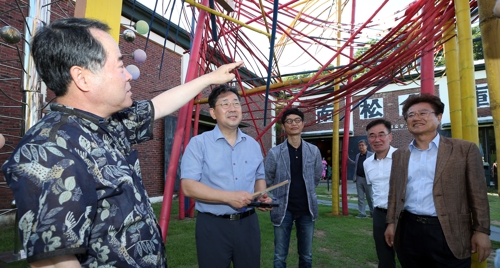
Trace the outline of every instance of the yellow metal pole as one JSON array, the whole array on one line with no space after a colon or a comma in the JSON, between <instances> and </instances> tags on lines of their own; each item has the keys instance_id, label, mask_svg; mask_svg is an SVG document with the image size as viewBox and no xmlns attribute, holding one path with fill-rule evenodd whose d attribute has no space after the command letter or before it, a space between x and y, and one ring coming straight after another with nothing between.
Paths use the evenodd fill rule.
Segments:
<instances>
[{"instance_id":1,"label":"yellow metal pole","mask_svg":"<svg viewBox=\"0 0 500 268\"><path fill-rule=\"evenodd\" d=\"M340 175L338 171L340 170L340 157L339 138L340 116L338 112L333 116L332 133L332 196L332 215L340 215L340 206L339 185L339 181ZM341 0L337 0L337 19L339 26L341 22ZM340 105L338 100L334 102L334 111L339 111ZM340 67L340 54L336 60L336 65ZM336 91L340 90L340 84L336 83L334 90ZM341 34L340 30L337 33L338 40L340 40ZM338 42L338 47L340 47L340 41L336 41ZM347 109L346 112L350 112ZM343 134L346 135L346 133Z\"/></svg>"},{"instance_id":2,"label":"yellow metal pole","mask_svg":"<svg viewBox=\"0 0 500 268\"><path fill-rule=\"evenodd\" d=\"M477 113L477 104L475 88L474 67L472 45L472 35L470 9L468 0L455 0L455 8L458 33L459 55L459 71L461 79L460 83L461 91L461 95L463 131L463 139L479 144Z\"/></svg>"},{"instance_id":3,"label":"yellow metal pole","mask_svg":"<svg viewBox=\"0 0 500 268\"><path fill-rule=\"evenodd\" d=\"M472 34L469 1L467 0L454 0L458 33L460 78L462 112L463 132L463 139L476 143L479 147L479 142L477 116L477 104L475 88L474 66L473 61L472 38ZM486 262L479 263L477 253L473 253L471 257L472 260L471 267L478 268L486 268Z\"/></svg>"},{"instance_id":4,"label":"yellow metal pole","mask_svg":"<svg viewBox=\"0 0 500 268\"><path fill-rule=\"evenodd\" d=\"M452 134L452 138L463 139L462 128L462 119L461 100L460 77L458 66L459 59L455 25L453 19L451 22L453 25L449 27L443 35L443 39L447 41L444 44L444 50L446 69L446 75L448 88L449 104Z\"/></svg>"},{"instance_id":5,"label":"yellow metal pole","mask_svg":"<svg viewBox=\"0 0 500 268\"><path fill-rule=\"evenodd\" d=\"M80 18L85 18L96 19L100 21L105 22L111 29L109 33L119 43L120 28L120 24L122 7L122 0L78 0L76 2L74 16Z\"/></svg>"},{"instance_id":6,"label":"yellow metal pole","mask_svg":"<svg viewBox=\"0 0 500 268\"><path fill-rule=\"evenodd\" d=\"M500 44L500 28L499 26L500 20L492 14L496 1L492 0L478 0L479 9L480 27L482 39L483 50L485 61L487 79L490 102L490 109L492 113L496 145L497 157L500 151L500 76L498 75L500 72L500 47L497 45ZM500 195L500 186L498 192ZM498 176L499 180L500 182L500 176Z\"/></svg>"},{"instance_id":7,"label":"yellow metal pole","mask_svg":"<svg viewBox=\"0 0 500 268\"><path fill-rule=\"evenodd\" d=\"M224 14L205 6L196 2L192 0L184 0L191 5L206 11L217 16L222 17L227 20L231 21L241 26L261 34L265 35L269 37L271 36L270 34L257 29L244 23Z\"/></svg>"}]
</instances>

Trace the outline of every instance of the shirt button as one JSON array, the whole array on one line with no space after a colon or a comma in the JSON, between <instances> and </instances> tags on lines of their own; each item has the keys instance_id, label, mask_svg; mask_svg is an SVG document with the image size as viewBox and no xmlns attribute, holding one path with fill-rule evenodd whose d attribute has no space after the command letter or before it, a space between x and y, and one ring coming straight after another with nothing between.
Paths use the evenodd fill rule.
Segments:
<instances>
[{"instance_id":1,"label":"shirt button","mask_svg":"<svg viewBox=\"0 0 500 268\"><path fill-rule=\"evenodd\" d=\"M232 164L235 165L235 163Z\"/></svg>"},{"instance_id":2,"label":"shirt button","mask_svg":"<svg viewBox=\"0 0 500 268\"><path fill-rule=\"evenodd\" d=\"M235 180L238 180L238 178L235 178Z\"/></svg>"}]
</instances>

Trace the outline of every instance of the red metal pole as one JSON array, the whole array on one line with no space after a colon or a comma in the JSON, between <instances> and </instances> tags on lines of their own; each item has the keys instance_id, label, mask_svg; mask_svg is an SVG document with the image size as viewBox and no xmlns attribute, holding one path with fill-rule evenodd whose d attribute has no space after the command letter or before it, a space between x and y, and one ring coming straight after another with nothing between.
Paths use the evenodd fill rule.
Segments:
<instances>
[{"instance_id":1,"label":"red metal pole","mask_svg":"<svg viewBox=\"0 0 500 268\"><path fill-rule=\"evenodd\" d=\"M345 170L342 173L342 215L348 215L348 210L347 187L347 169L348 153L349 143L350 121L350 114L351 98L352 98L350 93L346 95L345 104L344 129L343 139L342 154L342 170ZM356 0L352 0L351 25L351 36L354 32ZM351 63L353 58L354 52L354 48L351 42L349 57ZM352 76L349 76L348 81L349 85L352 81Z\"/></svg>"},{"instance_id":2,"label":"red metal pole","mask_svg":"<svg viewBox=\"0 0 500 268\"><path fill-rule=\"evenodd\" d=\"M191 136L191 114L189 113L187 114L189 115L184 117L185 121L183 122L179 121L181 120L180 115L176 125L182 124L185 128L184 129L184 146L182 150L183 154ZM179 184L179 220L183 220L185 217L185 201L184 203L185 198L184 194L182 191L182 186L183 185ZM188 105L189 106L193 107L193 100L191 100ZM177 158L177 162L179 162L179 158ZM175 181L174 179L174 183L175 185Z\"/></svg>"},{"instance_id":3,"label":"red metal pole","mask_svg":"<svg viewBox=\"0 0 500 268\"><path fill-rule=\"evenodd\" d=\"M174 141L172 148L170 161L165 182L164 195L160 217L159 221L159 225L161 229L163 240L166 241L170 216L175 180L177 172L177 168L184 134L185 127L184 125L186 118L190 112L189 107L192 107L192 101L188 104L180 108ZM193 40L187 74L184 82L188 82L194 79L197 75L198 67L199 67L198 63L203 32L204 22L208 13L200 8L198 22ZM208 6L208 0L203 0L203 5Z\"/></svg>"},{"instance_id":4,"label":"red metal pole","mask_svg":"<svg viewBox=\"0 0 500 268\"><path fill-rule=\"evenodd\" d=\"M434 42L432 42L433 38L433 33L432 29L434 28L433 20L429 19L429 15L432 14L434 7L434 1L427 1L423 8L423 26L424 30L423 35L424 38L428 39L428 43L424 47L422 52L421 63L421 93L431 94L434 95Z\"/></svg>"}]
</instances>

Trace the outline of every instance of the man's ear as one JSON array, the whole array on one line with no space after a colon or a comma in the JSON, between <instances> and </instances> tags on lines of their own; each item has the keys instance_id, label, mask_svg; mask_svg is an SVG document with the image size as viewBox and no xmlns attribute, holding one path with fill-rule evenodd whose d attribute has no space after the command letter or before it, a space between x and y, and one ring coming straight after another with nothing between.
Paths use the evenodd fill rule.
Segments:
<instances>
[{"instance_id":1,"label":"man's ear","mask_svg":"<svg viewBox=\"0 0 500 268\"><path fill-rule=\"evenodd\" d=\"M89 71L82 67L78 66L72 66L70 69L70 75L72 79L72 81L76 86L79 89L83 91L89 91L90 87L89 86Z\"/></svg>"},{"instance_id":2,"label":"man's ear","mask_svg":"<svg viewBox=\"0 0 500 268\"><path fill-rule=\"evenodd\" d=\"M437 114L437 118L439 122L440 123L441 123L442 117L443 114L439 114L438 116Z\"/></svg>"},{"instance_id":3,"label":"man's ear","mask_svg":"<svg viewBox=\"0 0 500 268\"><path fill-rule=\"evenodd\" d=\"M216 119L215 112L214 108L210 108L209 111L211 116L215 121Z\"/></svg>"}]
</instances>

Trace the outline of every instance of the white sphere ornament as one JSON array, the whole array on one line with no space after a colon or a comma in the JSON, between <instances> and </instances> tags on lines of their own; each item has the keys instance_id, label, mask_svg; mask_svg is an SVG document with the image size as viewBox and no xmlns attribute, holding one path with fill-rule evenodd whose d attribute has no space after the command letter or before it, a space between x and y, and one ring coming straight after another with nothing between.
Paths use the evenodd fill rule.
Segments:
<instances>
[{"instance_id":1,"label":"white sphere ornament","mask_svg":"<svg viewBox=\"0 0 500 268\"><path fill-rule=\"evenodd\" d=\"M132 79L134 80L138 79L140 75L140 71L138 67L134 65L128 65L126 68L128 72L132 75Z\"/></svg>"},{"instance_id":2,"label":"white sphere ornament","mask_svg":"<svg viewBox=\"0 0 500 268\"><path fill-rule=\"evenodd\" d=\"M5 144L5 139L3 135L1 133L0 135L0 150Z\"/></svg>"}]
</instances>

